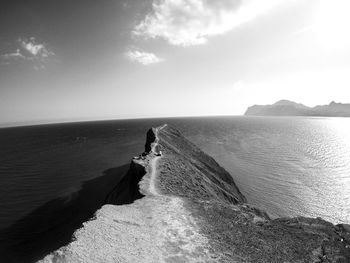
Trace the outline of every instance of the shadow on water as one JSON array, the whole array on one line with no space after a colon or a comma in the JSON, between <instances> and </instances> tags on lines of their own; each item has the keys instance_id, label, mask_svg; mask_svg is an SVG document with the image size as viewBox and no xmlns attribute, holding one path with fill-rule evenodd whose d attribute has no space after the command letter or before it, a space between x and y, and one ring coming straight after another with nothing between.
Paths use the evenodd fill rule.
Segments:
<instances>
[{"instance_id":1,"label":"shadow on water","mask_svg":"<svg viewBox=\"0 0 350 263\"><path fill-rule=\"evenodd\" d=\"M131 176L130 165L128 164L122 166L108 169L104 171L102 176L88 181L84 182L81 189L68 198L58 198L50 201L32 212L9 227L0 231L0 262L32 262L37 260L60 247L69 243L75 230L81 227L82 223L92 218L95 212L103 205L107 203L112 204L126 204L131 203L135 200L142 197L138 190L137 184L141 178L135 178L135 176Z\"/></svg>"}]
</instances>

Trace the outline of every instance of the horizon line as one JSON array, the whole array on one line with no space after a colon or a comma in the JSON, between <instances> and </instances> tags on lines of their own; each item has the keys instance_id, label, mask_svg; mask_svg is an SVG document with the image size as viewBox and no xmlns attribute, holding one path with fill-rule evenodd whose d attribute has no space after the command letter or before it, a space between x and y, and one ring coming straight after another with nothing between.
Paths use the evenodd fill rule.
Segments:
<instances>
[{"instance_id":1,"label":"horizon line","mask_svg":"<svg viewBox=\"0 0 350 263\"><path fill-rule=\"evenodd\" d=\"M163 116L159 116L137 117L127 117L115 118L107 119L109 118L93 119L75 119L77 120L72 119L50 120L45 120L31 121L27 122L25 121L21 121L6 123L0 123L0 129L6 128L25 127L35 126L48 125L76 123L95 122L103 121L126 120L133 120L152 119L156 119L183 118L189 118L212 117L227 117L244 116L244 114L237 115L233 114L228 114L226 115L197 115Z\"/></svg>"}]
</instances>

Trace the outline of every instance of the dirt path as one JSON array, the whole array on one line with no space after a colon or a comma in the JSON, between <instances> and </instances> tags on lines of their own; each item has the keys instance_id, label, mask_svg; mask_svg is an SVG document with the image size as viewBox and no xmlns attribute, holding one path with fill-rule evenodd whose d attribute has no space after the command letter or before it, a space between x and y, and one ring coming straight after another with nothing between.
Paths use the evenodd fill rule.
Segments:
<instances>
[{"instance_id":1,"label":"dirt path","mask_svg":"<svg viewBox=\"0 0 350 263\"><path fill-rule=\"evenodd\" d=\"M164 262L174 263L181 262L215 262L210 254L207 239L199 233L195 220L185 208L183 198L161 195L157 188L157 164L161 159L156 151L158 142L157 134L162 127L156 129L156 140L152 147L152 151L144 161L149 163L146 168L147 172L140 183L140 191L145 194L145 197L136 201L132 204L119 206L105 205L96 213L96 219L86 222L83 227L75 233L75 241L44 258L41 262L128 262L132 263L137 262L153 263Z\"/></svg>"}]
</instances>

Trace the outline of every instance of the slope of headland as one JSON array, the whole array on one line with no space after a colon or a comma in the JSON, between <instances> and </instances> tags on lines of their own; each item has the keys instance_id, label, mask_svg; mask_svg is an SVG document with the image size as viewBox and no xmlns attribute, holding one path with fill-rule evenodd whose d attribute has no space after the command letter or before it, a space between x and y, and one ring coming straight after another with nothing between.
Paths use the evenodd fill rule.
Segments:
<instances>
[{"instance_id":1,"label":"slope of headland","mask_svg":"<svg viewBox=\"0 0 350 263\"><path fill-rule=\"evenodd\" d=\"M247 204L246 199L239 190L230 174L217 164L215 160L206 154L171 127L165 125L148 131L144 153L132 160L128 173L124 178L107 197L107 204L97 211L93 219L85 223L83 227L75 232L72 243L46 256L41 262L350 262L350 225L334 225L319 218L315 219L301 217L272 219L264 212Z\"/></svg>"},{"instance_id":2,"label":"slope of headland","mask_svg":"<svg viewBox=\"0 0 350 263\"><path fill-rule=\"evenodd\" d=\"M344 104L340 103L332 102L328 105L321 105L313 107L309 107L302 104L286 100L282 100L270 105L254 105L250 107L246 110L245 115L250 116L314 116L337 117L350 117L350 104Z\"/></svg>"}]
</instances>

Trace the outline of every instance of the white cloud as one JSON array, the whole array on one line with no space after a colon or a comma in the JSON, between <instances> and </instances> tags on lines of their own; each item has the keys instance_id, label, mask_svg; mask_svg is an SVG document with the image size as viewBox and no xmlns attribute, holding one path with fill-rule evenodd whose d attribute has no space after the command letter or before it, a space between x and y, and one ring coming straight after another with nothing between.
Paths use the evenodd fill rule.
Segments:
<instances>
[{"instance_id":1,"label":"white cloud","mask_svg":"<svg viewBox=\"0 0 350 263\"><path fill-rule=\"evenodd\" d=\"M253 20L278 5L284 2L289 2L286 0L199 0L153 0L152 8L152 12L146 15L144 19L135 27L133 32L135 35L147 38L160 38L164 39L173 45L187 46L203 44L207 42L208 37L223 34L245 23Z\"/></svg>"},{"instance_id":2,"label":"white cloud","mask_svg":"<svg viewBox=\"0 0 350 263\"><path fill-rule=\"evenodd\" d=\"M44 46L41 44L35 44L31 42L28 42L22 41L22 44L23 48L30 52L31 54L35 56L36 55L42 50L44 49Z\"/></svg>"},{"instance_id":3,"label":"white cloud","mask_svg":"<svg viewBox=\"0 0 350 263\"><path fill-rule=\"evenodd\" d=\"M50 51L46 43L38 43L34 37L28 38L19 38L14 44L17 48L15 52L7 53L0 56L2 65L9 65L14 62L19 62L20 61L32 64L35 70L39 70L40 69L44 69L46 63L52 60L51 57L55 56L54 52Z\"/></svg>"},{"instance_id":4,"label":"white cloud","mask_svg":"<svg viewBox=\"0 0 350 263\"><path fill-rule=\"evenodd\" d=\"M153 53L145 52L141 50L130 50L126 52L126 57L131 61L140 63L144 65L148 65L156 63L163 61L162 59L158 57L154 54Z\"/></svg>"},{"instance_id":5,"label":"white cloud","mask_svg":"<svg viewBox=\"0 0 350 263\"><path fill-rule=\"evenodd\" d=\"M28 52L31 56L38 58L47 58L50 56L56 55L53 52L48 49L46 44L44 43L37 43L36 39L33 37L32 37L28 39L19 39L22 49L23 49Z\"/></svg>"}]
</instances>

